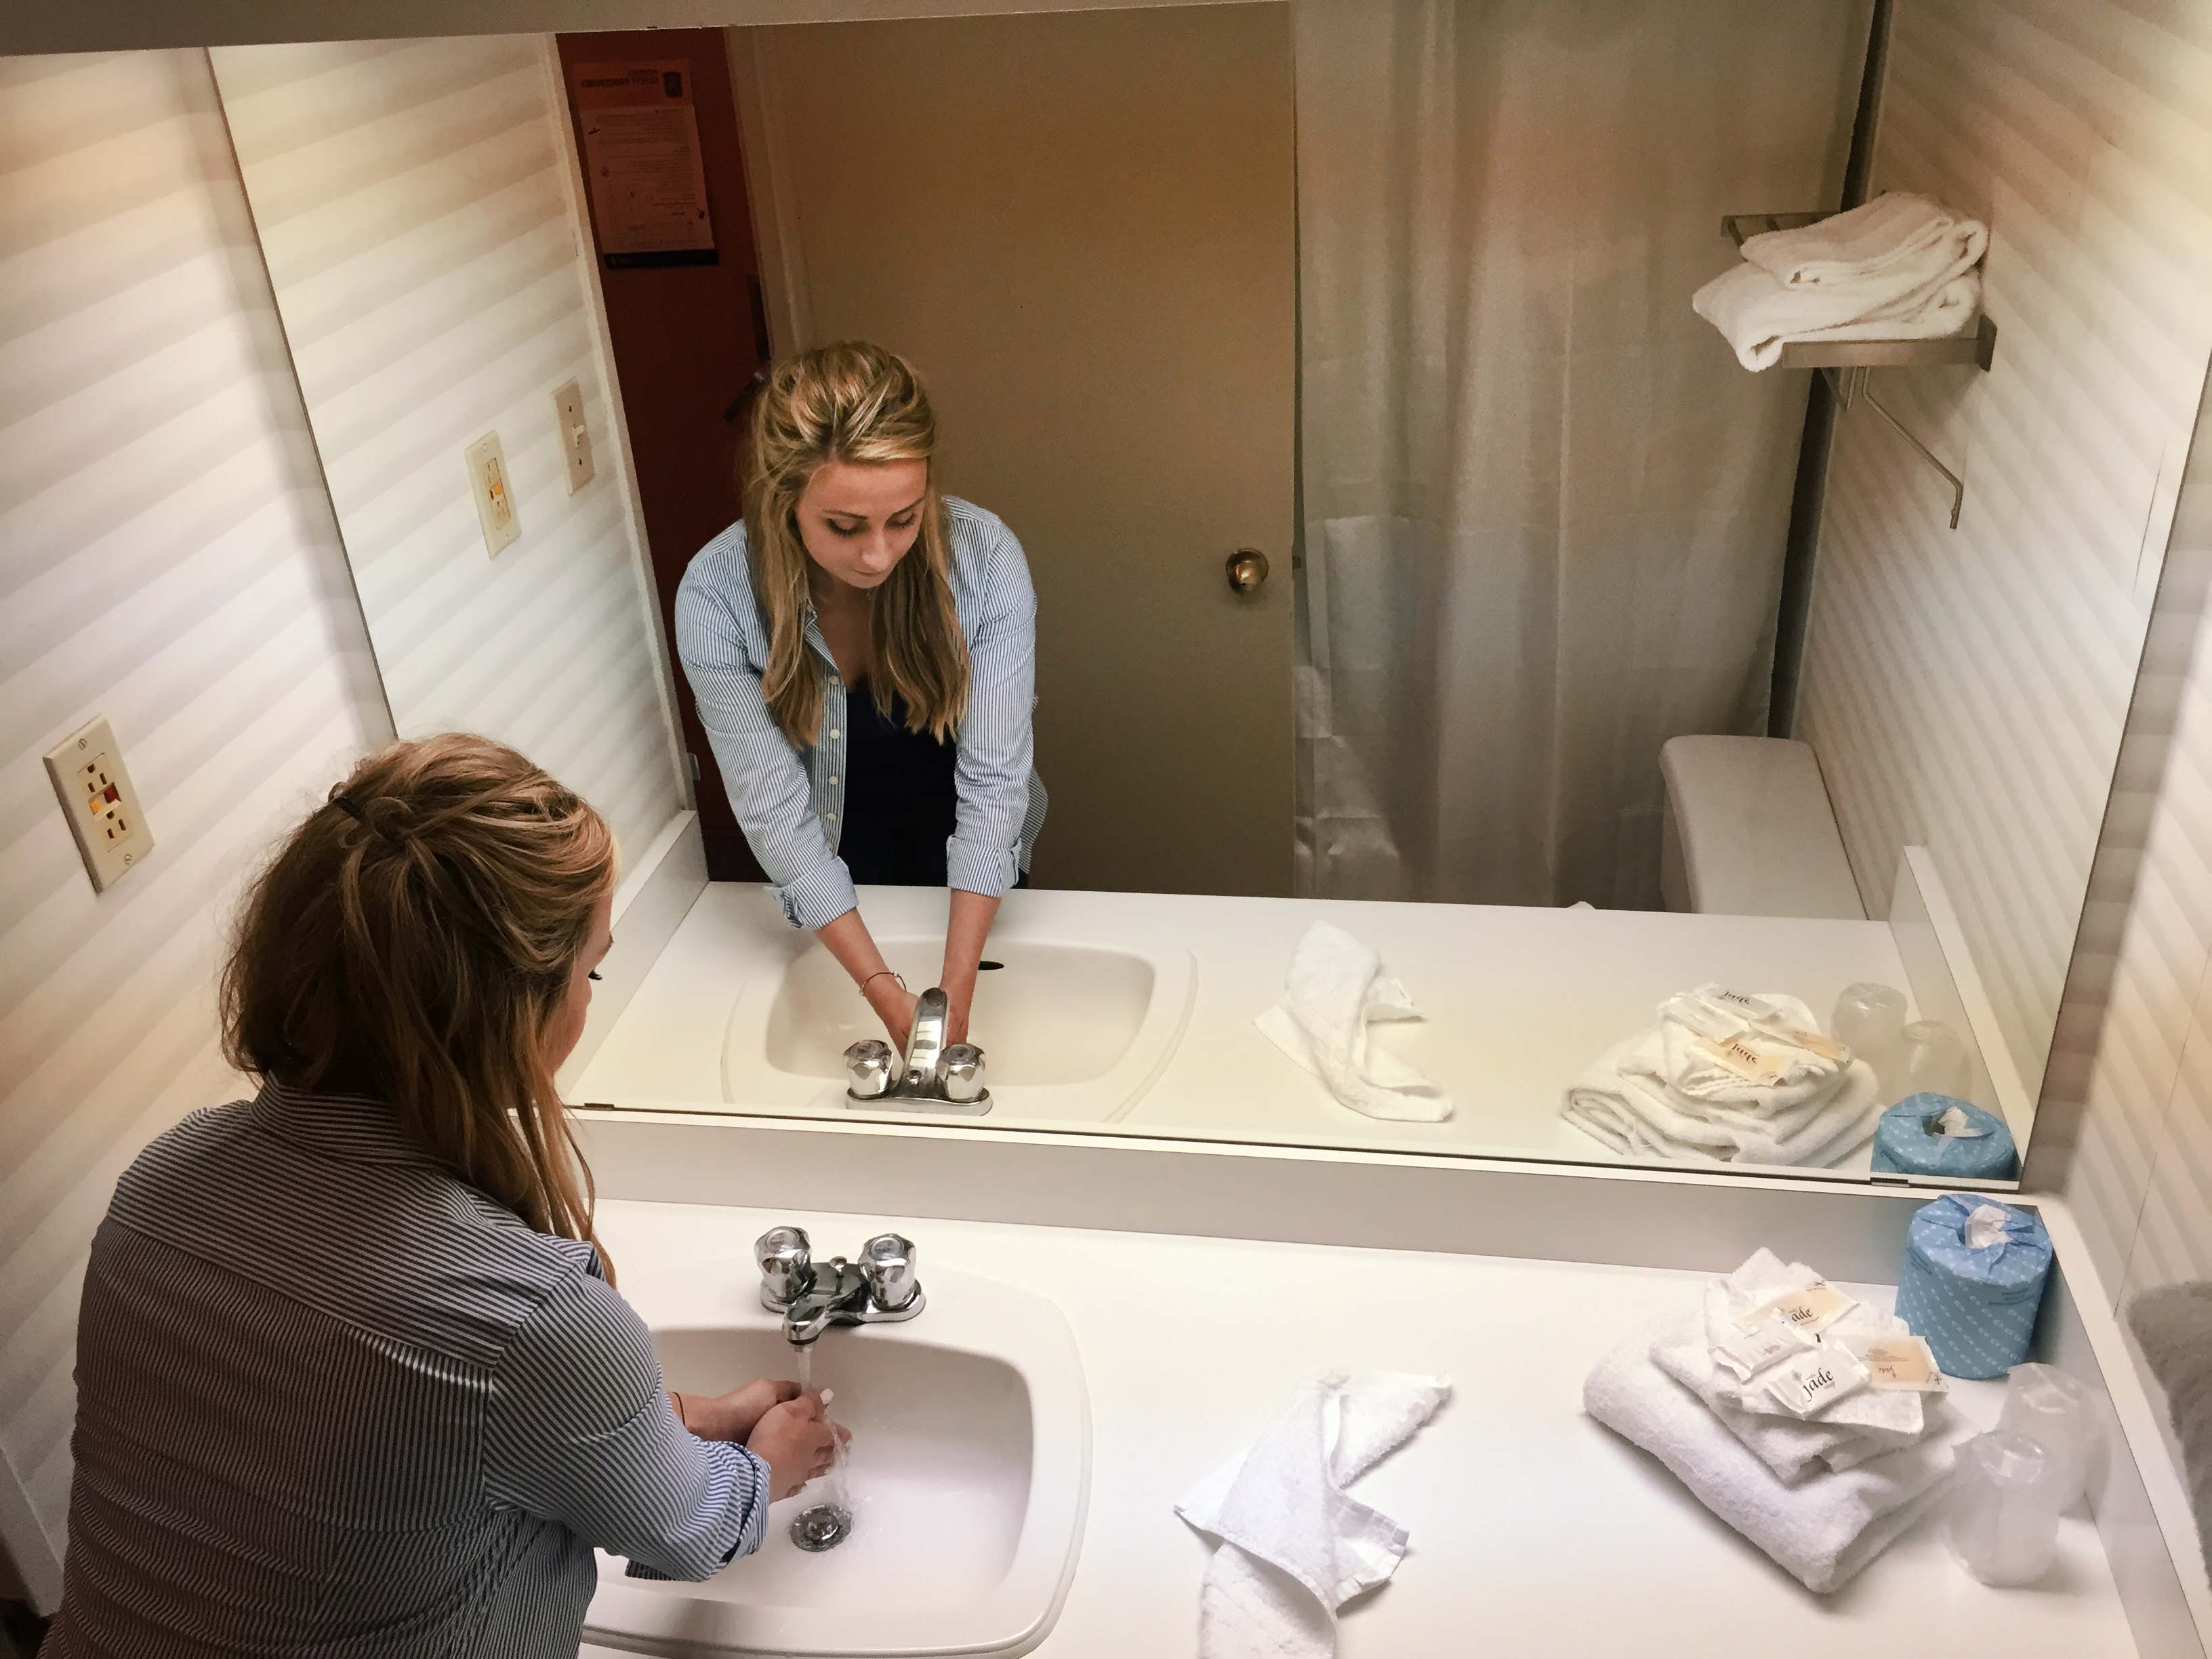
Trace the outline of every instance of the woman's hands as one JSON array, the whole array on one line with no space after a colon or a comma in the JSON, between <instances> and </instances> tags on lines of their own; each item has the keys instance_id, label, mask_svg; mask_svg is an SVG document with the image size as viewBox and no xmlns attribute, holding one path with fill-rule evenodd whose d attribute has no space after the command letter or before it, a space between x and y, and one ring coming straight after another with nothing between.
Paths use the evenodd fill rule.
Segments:
<instances>
[{"instance_id":1,"label":"woman's hands","mask_svg":"<svg viewBox=\"0 0 2212 1659\"><path fill-rule=\"evenodd\" d=\"M872 980L863 994L884 1025L895 1050L902 1055L907 1048L919 996L903 987L895 975L886 972Z\"/></svg>"},{"instance_id":2,"label":"woman's hands","mask_svg":"<svg viewBox=\"0 0 2212 1659\"><path fill-rule=\"evenodd\" d=\"M850 1440L849 1431L829 1423L824 1413L825 1395L818 1393L797 1394L793 1384L778 1384L794 1392L765 1411L745 1441L746 1447L770 1467L772 1500L778 1501L796 1494L809 1480L829 1472L837 1444Z\"/></svg>"},{"instance_id":3,"label":"woman's hands","mask_svg":"<svg viewBox=\"0 0 2212 1659\"><path fill-rule=\"evenodd\" d=\"M718 1396L672 1393L672 1401L684 1425L700 1438L745 1443L767 1413L779 1404L797 1400L801 1393L796 1382L763 1379Z\"/></svg>"},{"instance_id":4,"label":"woman's hands","mask_svg":"<svg viewBox=\"0 0 2212 1659\"><path fill-rule=\"evenodd\" d=\"M999 899L956 888L951 894L944 963L940 982L950 1001L947 1044L968 1042L970 1012L982 951L1000 904Z\"/></svg>"}]
</instances>

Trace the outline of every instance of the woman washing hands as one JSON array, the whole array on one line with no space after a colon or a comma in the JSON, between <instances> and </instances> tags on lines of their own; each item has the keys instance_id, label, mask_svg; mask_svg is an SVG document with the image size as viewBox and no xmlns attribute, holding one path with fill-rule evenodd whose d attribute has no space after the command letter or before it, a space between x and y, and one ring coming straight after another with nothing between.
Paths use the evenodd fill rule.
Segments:
<instances>
[{"instance_id":1,"label":"woman washing hands","mask_svg":"<svg viewBox=\"0 0 2212 1659\"><path fill-rule=\"evenodd\" d=\"M553 1079L582 1032L596 967L609 948L615 842L598 812L517 753L480 738L455 735L397 744L368 757L285 841L248 890L221 996L226 1054L260 1084L255 1099L195 1112L155 1139L122 1176L88 1258L78 1333L75 1462L63 1604L41 1650L46 1659L112 1655L574 1659L602 1547L653 1576L703 1580L762 1546L769 1504L827 1469L835 1444L821 1396L761 1382L717 1396L666 1392L646 1326L617 1291L594 1231L592 1191Z\"/></svg>"},{"instance_id":2,"label":"woman washing hands","mask_svg":"<svg viewBox=\"0 0 2212 1659\"><path fill-rule=\"evenodd\" d=\"M1045 792L1032 769L1036 599L1019 543L994 515L939 492L931 473L936 422L918 376L900 357L872 344L828 345L777 364L753 409L744 519L706 546L690 563L676 599L677 645L738 820L793 926L814 930L902 1049L918 994L890 970L859 911L855 883L939 886L951 889L940 984L951 1001L948 1042L964 1042L978 967L1002 894L1023 880L1045 811Z\"/></svg>"}]
</instances>

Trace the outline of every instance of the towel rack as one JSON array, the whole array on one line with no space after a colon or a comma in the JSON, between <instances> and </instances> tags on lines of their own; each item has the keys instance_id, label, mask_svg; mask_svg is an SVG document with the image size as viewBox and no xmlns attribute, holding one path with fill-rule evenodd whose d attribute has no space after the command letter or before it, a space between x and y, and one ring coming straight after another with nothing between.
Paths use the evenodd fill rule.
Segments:
<instances>
[{"instance_id":1,"label":"towel rack","mask_svg":"<svg viewBox=\"0 0 2212 1659\"><path fill-rule=\"evenodd\" d=\"M1867 390L1867 372L1875 368L1917 368L1972 365L1986 373L1992 367L1997 332L1996 324L1984 312L1972 333L1932 339L1785 342L1777 367L1820 369L1826 374L1845 412L1862 401L1895 430L1949 483L1954 495L1948 527L1956 531L1964 505L1964 481ZM1826 211L1726 215L1721 228L1740 250L1748 237L1770 231L1799 228L1832 216Z\"/></svg>"}]
</instances>

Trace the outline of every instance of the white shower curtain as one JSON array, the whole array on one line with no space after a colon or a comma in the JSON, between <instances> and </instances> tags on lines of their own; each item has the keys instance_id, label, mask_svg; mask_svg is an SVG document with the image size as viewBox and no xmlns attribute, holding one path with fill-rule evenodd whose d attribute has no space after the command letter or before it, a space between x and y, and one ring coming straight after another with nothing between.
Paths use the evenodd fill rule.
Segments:
<instances>
[{"instance_id":1,"label":"white shower curtain","mask_svg":"<svg viewBox=\"0 0 2212 1659\"><path fill-rule=\"evenodd\" d=\"M1720 216L1838 204L1868 30L1867 0L1296 0L1303 566L1299 587L1298 830L1301 890L1316 896L1656 906L1662 741L1680 732L1763 732L1781 568L1808 372L1747 374L1688 305L1692 290L1735 258Z\"/></svg>"}]
</instances>

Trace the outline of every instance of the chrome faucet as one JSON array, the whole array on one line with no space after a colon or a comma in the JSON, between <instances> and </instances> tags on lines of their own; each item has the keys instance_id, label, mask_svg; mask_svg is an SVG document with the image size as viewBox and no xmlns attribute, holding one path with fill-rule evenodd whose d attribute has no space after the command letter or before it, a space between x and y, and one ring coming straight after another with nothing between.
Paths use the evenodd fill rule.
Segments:
<instances>
[{"instance_id":1,"label":"chrome faucet","mask_svg":"<svg viewBox=\"0 0 2212 1659\"><path fill-rule=\"evenodd\" d=\"M916 1316L927 1305L917 1273L915 1245L899 1235L887 1233L868 1240L857 1262L838 1256L818 1267L812 1261L811 1242L804 1229L781 1225L764 1233L756 1243L755 1255L762 1275L761 1300L764 1308L782 1316L784 1337L795 1346L809 1346L832 1325L902 1322Z\"/></svg>"},{"instance_id":2,"label":"chrome faucet","mask_svg":"<svg viewBox=\"0 0 2212 1659\"><path fill-rule=\"evenodd\" d=\"M945 1042L950 1016L950 1000L941 988L932 988L919 997L905 1055L896 1057L890 1045L877 1038L856 1042L846 1049L848 1103L857 1105L892 1105L978 1115L989 1112L993 1102L985 1084L982 1051L972 1044Z\"/></svg>"}]
</instances>

